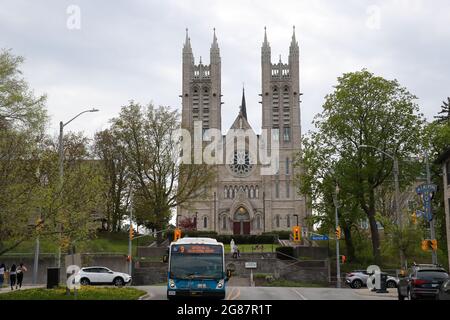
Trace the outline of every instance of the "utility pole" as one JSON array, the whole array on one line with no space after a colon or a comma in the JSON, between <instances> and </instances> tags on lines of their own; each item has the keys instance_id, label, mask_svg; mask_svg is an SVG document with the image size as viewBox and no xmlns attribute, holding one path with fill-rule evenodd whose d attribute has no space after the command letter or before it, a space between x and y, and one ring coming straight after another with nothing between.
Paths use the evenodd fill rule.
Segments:
<instances>
[{"instance_id":1,"label":"utility pole","mask_svg":"<svg viewBox=\"0 0 450 320\"><path fill-rule=\"evenodd\" d=\"M93 108L85 111L81 112L71 119L65 123L62 121L60 121L59 144L58 148L59 158L59 163L60 193L60 197L62 201L63 186L64 166L64 154L63 137L63 133L64 127L74 120L80 116L85 113L98 112L98 109ZM59 227L60 242L58 246L57 259L57 268L61 268L61 253L62 227L62 223L59 223L58 229Z\"/></svg>"},{"instance_id":2,"label":"utility pole","mask_svg":"<svg viewBox=\"0 0 450 320\"><path fill-rule=\"evenodd\" d=\"M63 135L64 124L61 120L60 122L59 143L58 147L59 159L59 167L60 189L60 195L62 201L63 176L64 174L64 156ZM62 223L59 223L58 227L59 229L59 242L57 256L57 268L60 269L61 265L61 252L62 230Z\"/></svg>"},{"instance_id":3,"label":"utility pole","mask_svg":"<svg viewBox=\"0 0 450 320\"><path fill-rule=\"evenodd\" d=\"M432 214L430 222L430 232L431 240L435 240L436 239L435 228L435 221L434 216L432 212L431 205L431 199L430 201L430 213ZM425 152L426 167L427 175L427 181L428 185L431 185L431 174L430 169L428 152L426 150ZM437 256L437 252L433 250L432 251L432 261L433 265L438 263Z\"/></svg>"},{"instance_id":4,"label":"utility pole","mask_svg":"<svg viewBox=\"0 0 450 320\"><path fill-rule=\"evenodd\" d=\"M130 216L129 214L130 222L130 228L128 246L129 265L128 272L129 273L127 274L132 275L132 244L131 233L132 225L133 207L133 192L131 188L130 189Z\"/></svg>"},{"instance_id":5,"label":"utility pole","mask_svg":"<svg viewBox=\"0 0 450 320\"><path fill-rule=\"evenodd\" d=\"M337 236L336 239L336 268L337 282L336 284L337 288L341 288L341 284L340 265L340 253L339 240ZM336 190L333 196L333 198L335 209L335 230L337 230L339 226L338 209L339 205L338 200L339 187L336 183Z\"/></svg>"}]
</instances>

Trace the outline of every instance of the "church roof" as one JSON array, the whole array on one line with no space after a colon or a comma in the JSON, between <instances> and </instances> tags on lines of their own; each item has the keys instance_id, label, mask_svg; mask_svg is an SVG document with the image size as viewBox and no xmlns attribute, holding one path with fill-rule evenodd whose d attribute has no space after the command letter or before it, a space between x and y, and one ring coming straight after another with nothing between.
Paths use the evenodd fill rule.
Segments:
<instances>
[{"instance_id":1,"label":"church roof","mask_svg":"<svg viewBox=\"0 0 450 320\"><path fill-rule=\"evenodd\" d=\"M245 119L249 120L247 118L246 106L245 95L245 88L243 88L242 96L242 100L240 108L240 110L242 114L245 118Z\"/></svg>"},{"instance_id":2,"label":"church roof","mask_svg":"<svg viewBox=\"0 0 450 320\"><path fill-rule=\"evenodd\" d=\"M242 110L241 110L232 125L230 129L241 129L246 130L250 129L253 130L246 117L243 115Z\"/></svg>"},{"instance_id":3,"label":"church roof","mask_svg":"<svg viewBox=\"0 0 450 320\"><path fill-rule=\"evenodd\" d=\"M253 129L249 123L247 117L246 107L245 94L245 89L243 88L242 98L242 102L241 104L239 113L237 117L233 123L230 129L238 129L249 130L249 129L253 130Z\"/></svg>"}]
</instances>

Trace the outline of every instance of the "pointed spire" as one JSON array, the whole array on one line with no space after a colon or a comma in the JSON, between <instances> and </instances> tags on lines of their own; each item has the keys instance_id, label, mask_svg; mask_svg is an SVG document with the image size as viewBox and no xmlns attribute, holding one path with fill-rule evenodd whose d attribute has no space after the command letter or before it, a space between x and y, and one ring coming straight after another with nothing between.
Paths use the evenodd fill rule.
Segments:
<instances>
[{"instance_id":1,"label":"pointed spire","mask_svg":"<svg viewBox=\"0 0 450 320\"><path fill-rule=\"evenodd\" d=\"M192 50L190 40L188 33L188 28L186 28L186 35L184 47L183 49L186 51L187 51L191 52Z\"/></svg>"},{"instance_id":2,"label":"pointed spire","mask_svg":"<svg viewBox=\"0 0 450 320\"><path fill-rule=\"evenodd\" d=\"M267 39L267 31L265 26L264 29L264 37L263 48L269 48L270 46L270 45Z\"/></svg>"},{"instance_id":3,"label":"pointed spire","mask_svg":"<svg viewBox=\"0 0 450 320\"><path fill-rule=\"evenodd\" d=\"M199 62L200 66L202 63L202 57L200 55Z\"/></svg>"},{"instance_id":4,"label":"pointed spire","mask_svg":"<svg viewBox=\"0 0 450 320\"><path fill-rule=\"evenodd\" d=\"M283 64L282 63L281 53L279 56L279 64Z\"/></svg>"},{"instance_id":5,"label":"pointed spire","mask_svg":"<svg viewBox=\"0 0 450 320\"><path fill-rule=\"evenodd\" d=\"M290 46L290 51L297 50L298 50L298 43L296 39L295 32L295 26L293 26L293 30L292 39Z\"/></svg>"},{"instance_id":6,"label":"pointed spire","mask_svg":"<svg viewBox=\"0 0 450 320\"><path fill-rule=\"evenodd\" d=\"M217 39L215 31L217 29L213 28L213 41L211 47L211 51L219 51L219 48Z\"/></svg>"},{"instance_id":7,"label":"pointed spire","mask_svg":"<svg viewBox=\"0 0 450 320\"><path fill-rule=\"evenodd\" d=\"M242 100L240 110L240 111L245 119L248 120L247 117L246 107L245 94L245 88L243 83Z\"/></svg>"}]
</instances>

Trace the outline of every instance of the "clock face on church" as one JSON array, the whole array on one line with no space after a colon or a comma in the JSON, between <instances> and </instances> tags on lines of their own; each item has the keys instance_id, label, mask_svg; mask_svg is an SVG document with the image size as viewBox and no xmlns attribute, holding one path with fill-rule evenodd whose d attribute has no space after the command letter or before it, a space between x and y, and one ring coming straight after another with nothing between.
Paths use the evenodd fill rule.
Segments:
<instances>
[{"instance_id":1,"label":"clock face on church","mask_svg":"<svg viewBox=\"0 0 450 320\"><path fill-rule=\"evenodd\" d=\"M252 159L248 151L242 151L244 150L240 151L235 151L230 165L229 166L230 169L233 174L239 177L244 177L250 175L254 167Z\"/></svg>"}]
</instances>

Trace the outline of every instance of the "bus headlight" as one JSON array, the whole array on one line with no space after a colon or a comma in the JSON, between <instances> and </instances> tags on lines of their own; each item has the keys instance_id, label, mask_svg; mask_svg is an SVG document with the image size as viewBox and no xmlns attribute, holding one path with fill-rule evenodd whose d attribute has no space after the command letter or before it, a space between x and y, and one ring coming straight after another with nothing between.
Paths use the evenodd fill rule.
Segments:
<instances>
[{"instance_id":1,"label":"bus headlight","mask_svg":"<svg viewBox=\"0 0 450 320\"><path fill-rule=\"evenodd\" d=\"M169 282L170 289L171 288L173 289L176 288L176 286L174 280L170 279Z\"/></svg>"},{"instance_id":2,"label":"bus headlight","mask_svg":"<svg viewBox=\"0 0 450 320\"><path fill-rule=\"evenodd\" d=\"M216 288L218 289L222 289L224 285L224 280L223 279L219 281Z\"/></svg>"}]
</instances>

